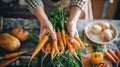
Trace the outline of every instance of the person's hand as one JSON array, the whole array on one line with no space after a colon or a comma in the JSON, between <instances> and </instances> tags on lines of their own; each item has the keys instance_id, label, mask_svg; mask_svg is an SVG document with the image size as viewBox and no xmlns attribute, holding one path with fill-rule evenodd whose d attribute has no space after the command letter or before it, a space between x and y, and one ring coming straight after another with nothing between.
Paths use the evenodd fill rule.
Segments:
<instances>
[{"instance_id":1,"label":"person's hand","mask_svg":"<svg viewBox=\"0 0 120 67\"><path fill-rule=\"evenodd\" d=\"M74 36L78 36L77 23L78 20L81 12L81 9L79 7L75 6L71 7L70 11L70 15L68 19L67 26L67 27L69 34L71 43L72 41L73 43L74 37Z\"/></svg>"},{"instance_id":2,"label":"person's hand","mask_svg":"<svg viewBox=\"0 0 120 67\"><path fill-rule=\"evenodd\" d=\"M55 32L54 33L52 25L47 16L45 13L44 8L39 6L38 6L34 9L34 13L35 15L38 19L40 23L40 35L39 33L40 40L44 35L49 34L51 35L49 36L51 36L53 40L57 40L57 38Z\"/></svg>"},{"instance_id":3,"label":"person's hand","mask_svg":"<svg viewBox=\"0 0 120 67\"><path fill-rule=\"evenodd\" d=\"M69 34L71 43L72 41L73 43L74 37L74 36L78 36L77 23L78 22L74 23L76 22L69 22L67 23L67 27Z\"/></svg>"},{"instance_id":4,"label":"person's hand","mask_svg":"<svg viewBox=\"0 0 120 67\"><path fill-rule=\"evenodd\" d=\"M40 30L40 36L39 34L40 38L41 39L44 35L49 34L50 34L53 40L57 40L57 38L55 32L53 30L52 23L51 25L50 21L42 23L41 23L40 27L41 25Z\"/></svg>"}]
</instances>

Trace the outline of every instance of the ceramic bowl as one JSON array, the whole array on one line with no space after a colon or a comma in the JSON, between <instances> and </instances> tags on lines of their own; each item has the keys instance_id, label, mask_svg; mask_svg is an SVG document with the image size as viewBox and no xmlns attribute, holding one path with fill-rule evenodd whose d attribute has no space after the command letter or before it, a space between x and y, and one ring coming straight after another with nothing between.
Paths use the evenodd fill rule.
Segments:
<instances>
[{"instance_id":1,"label":"ceramic bowl","mask_svg":"<svg viewBox=\"0 0 120 67\"><path fill-rule=\"evenodd\" d=\"M96 24L98 24L102 22L107 22L103 20L98 21L97 19L97 21L93 21L88 24L85 28L85 33L89 40L90 40L96 43L101 44L108 44L114 41L114 39L115 41L118 35L118 31L116 27L112 24L108 22L110 24L110 28L113 32L114 33L112 39L107 41L105 41L101 40L101 35L100 37L101 33L96 34L92 33L92 26ZM102 31L101 30L101 32L102 32Z\"/></svg>"}]
</instances>

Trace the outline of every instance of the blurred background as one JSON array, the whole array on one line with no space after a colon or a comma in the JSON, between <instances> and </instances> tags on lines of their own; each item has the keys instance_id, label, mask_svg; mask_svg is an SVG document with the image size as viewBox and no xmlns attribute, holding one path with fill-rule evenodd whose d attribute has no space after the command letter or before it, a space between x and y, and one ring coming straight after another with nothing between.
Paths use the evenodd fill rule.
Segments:
<instances>
[{"instance_id":1,"label":"blurred background","mask_svg":"<svg viewBox=\"0 0 120 67\"><path fill-rule=\"evenodd\" d=\"M92 7L94 19L102 19L100 18L109 19L120 19L120 0L91 0L92 2ZM36 17L32 15L27 8L25 0L0 0L0 16L8 18L34 18Z\"/></svg>"}]
</instances>

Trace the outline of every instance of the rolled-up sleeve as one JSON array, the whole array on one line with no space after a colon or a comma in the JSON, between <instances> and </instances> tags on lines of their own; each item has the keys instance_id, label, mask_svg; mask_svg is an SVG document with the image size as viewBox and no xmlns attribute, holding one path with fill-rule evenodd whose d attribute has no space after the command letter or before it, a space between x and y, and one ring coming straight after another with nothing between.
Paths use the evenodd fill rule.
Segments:
<instances>
[{"instance_id":1,"label":"rolled-up sleeve","mask_svg":"<svg viewBox=\"0 0 120 67\"><path fill-rule=\"evenodd\" d=\"M33 12L37 5L38 6L43 6L43 4L42 0L26 0L28 7L28 8L30 11L31 12L34 14Z\"/></svg>"},{"instance_id":2,"label":"rolled-up sleeve","mask_svg":"<svg viewBox=\"0 0 120 67\"><path fill-rule=\"evenodd\" d=\"M81 10L82 11L83 11L86 4L86 0L70 0L70 7L75 6L79 7Z\"/></svg>"}]
</instances>

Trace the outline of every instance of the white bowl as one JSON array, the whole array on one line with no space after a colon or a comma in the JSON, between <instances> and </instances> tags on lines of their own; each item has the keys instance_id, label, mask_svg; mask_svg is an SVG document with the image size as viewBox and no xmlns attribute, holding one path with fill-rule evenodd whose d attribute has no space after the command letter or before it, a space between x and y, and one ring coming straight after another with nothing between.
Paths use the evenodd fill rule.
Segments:
<instances>
[{"instance_id":1,"label":"white bowl","mask_svg":"<svg viewBox=\"0 0 120 67\"><path fill-rule=\"evenodd\" d=\"M114 39L115 41L118 35L118 30L117 29L113 24L109 23L110 25L110 30L111 28L114 32L114 35L112 39L108 41L103 41L99 38L101 38L100 35L102 33L96 34L92 33L92 32L91 28L92 30L92 25L97 24L101 22L106 22L103 20L95 20L97 21L93 21L88 24L85 28L85 33L89 40L90 40L96 43L101 44L108 44L114 41Z\"/></svg>"}]
</instances>

